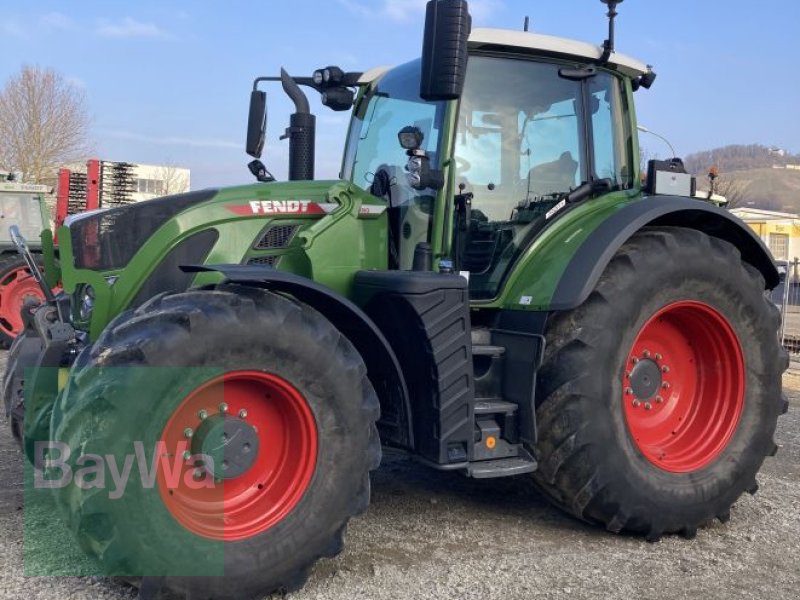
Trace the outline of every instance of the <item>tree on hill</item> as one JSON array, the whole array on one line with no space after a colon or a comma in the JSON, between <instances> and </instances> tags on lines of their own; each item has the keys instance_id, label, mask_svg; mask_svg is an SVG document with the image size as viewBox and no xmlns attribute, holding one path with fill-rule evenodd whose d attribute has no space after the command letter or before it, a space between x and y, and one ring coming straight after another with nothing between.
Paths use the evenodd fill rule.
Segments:
<instances>
[{"instance_id":1,"label":"tree on hill","mask_svg":"<svg viewBox=\"0 0 800 600\"><path fill-rule=\"evenodd\" d=\"M25 181L33 183L49 183L54 180L56 169L65 164L85 161L88 154L89 115L84 95L80 89L54 70L25 65L18 74L11 77L0 91L0 169L11 171L21 171Z\"/></svg>"},{"instance_id":2,"label":"tree on hill","mask_svg":"<svg viewBox=\"0 0 800 600\"><path fill-rule=\"evenodd\" d=\"M788 164L800 164L800 155L796 155L758 144L732 145L690 154L683 159L688 172L703 178L712 166L717 166L721 173L779 166L784 166Z\"/></svg>"}]
</instances>

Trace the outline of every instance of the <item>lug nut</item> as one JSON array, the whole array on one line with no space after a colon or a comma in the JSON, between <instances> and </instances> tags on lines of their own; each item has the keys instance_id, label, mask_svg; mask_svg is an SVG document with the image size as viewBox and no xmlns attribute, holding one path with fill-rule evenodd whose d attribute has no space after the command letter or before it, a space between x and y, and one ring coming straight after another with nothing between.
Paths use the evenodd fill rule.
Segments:
<instances>
[{"instance_id":1,"label":"lug nut","mask_svg":"<svg viewBox=\"0 0 800 600\"><path fill-rule=\"evenodd\" d=\"M248 414L247 410L245 409L241 409L239 412L239 416L242 420L243 419L247 418Z\"/></svg>"},{"instance_id":2,"label":"lug nut","mask_svg":"<svg viewBox=\"0 0 800 600\"><path fill-rule=\"evenodd\" d=\"M185 462L189 462L191 459L193 455L192 452L187 450L187 451L184 452L183 457L183 458Z\"/></svg>"},{"instance_id":3,"label":"lug nut","mask_svg":"<svg viewBox=\"0 0 800 600\"><path fill-rule=\"evenodd\" d=\"M643 353L643 357L647 359L648 358L650 358L650 354L649 350L645 350Z\"/></svg>"},{"instance_id":4,"label":"lug nut","mask_svg":"<svg viewBox=\"0 0 800 600\"><path fill-rule=\"evenodd\" d=\"M206 420L208 417L208 412L205 410L200 410L198 413L198 417L202 422L202 420Z\"/></svg>"},{"instance_id":5,"label":"lug nut","mask_svg":"<svg viewBox=\"0 0 800 600\"><path fill-rule=\"evenodd\" d=\"M637 399L634 399L632 403L632 404L634 408L638 408L641 406L641 402Z\"/></svg>"},{"instance_id":6,"label":"lug nut","mask_svg":"<svg viewBox=\"0 0 800 600\"><path fill-rule=\"evenodd\" d=\"M193 476L193 478L197 481L199 481L204 478L204 471L201 469L195 469Z\"/></svg>"},{"instance_id":7,"label":"lug nut","mask_svg":"<svg viewBox=\"0 0 800 600\"><path fill-rule=\"evenodd\" d=\"M660 404L664 402L663 397L659 395L659 396L656 397L656 403Z\"/></svg>"},{"instance_id":8,"label":"lug nut","mask_svg":"<svg viewBox=\"0 0 800 600\"><path fill-rule=\"evenodd\" d=\"M662 372L665 373L669 373L670 369L669 367L665 365L665 366L662 367Z\"/></svg>"},{"instance_id":9,"label":"lug nut","mask_svg":"<svg viewBox=\"0 0 800 600\"><path fill-rule=\"evenodd\" d=\"M228 408L228 404L223 402L219 406L219 412L223 414L227 413L229 406Z\"/></svg>"},{"instance_id":10,"label":"lug nut","mask_svg":"<svg viewBox=\"0 0 800 600\"><path fill-rule=\"evenodd\" d=\"M655 359L658 361L660 361L664 358L663 357L660 353L656 353L655 355Z\"/></svg>"},{"instance_id":11,"label":"lug nut","mask_svg":"<svg viewBox=\"0 0 800 600\"><path fill-rule=\"evenodd\" d=\"M192 438L194 434L193 430L190 428L186 428L184 431L184 436L187 438Z\"/></svg>"},{"instance_id":12,"label":"lug nut","mask_svg":"<svg viewBox=\"0 0 800 600\"><path fill-rule=\"evenodd\" d=\"M631 372L626 372L626 378L630 379L632 374Z\"/></svg>"},{"instance_id":13,"label":"lug nut","mask_svg":"<svg viewBox=\"0 0 800 600\"><path fill-rule=\"evenodd\" d=\"M626 390L626 394L629 395L633 395L634 393L633 389L631 388L627 388Z\"/></svg>"},{"instance_id":14,"label":"lug nut","mask_svg":"<svg viewBox=\"0 0 800 600\"><path fill-rule=\"evenodd\" d=\"M669 382L666 382L666 381L662 383L662 388L665 389L669 389L670 387L670 386Z\"/></svg>"},{"instance_id":15,"label":"lug nut","mask_svg":"<svg viewBox=\"0 0 800 600\"><path fill-rule=\"evenodd\" d=\"M652 410L652 404L648 402L644 405L645 410L649 411Z\"/></svg>"},{"instance_id":16,"label":"lug nut","mask_svg":"<svg viewBox=\"0 0 800 600\"><path fill-rule=\"evenodd\" d=\"M638 364L639 362L639 358L637 357L633 357L632 359L632 363L634 364Z\"/></svg>"}]
</instances>

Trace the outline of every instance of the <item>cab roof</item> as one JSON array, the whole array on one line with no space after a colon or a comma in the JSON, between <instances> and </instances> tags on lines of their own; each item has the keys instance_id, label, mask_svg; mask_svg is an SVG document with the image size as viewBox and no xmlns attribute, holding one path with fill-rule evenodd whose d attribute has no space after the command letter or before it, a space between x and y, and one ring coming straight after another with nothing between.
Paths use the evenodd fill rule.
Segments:
<instances>
[{"instance_id":1,"label":"cab roof","mask_svg":"<svg viewBox=\"0 0 800 600\"><path fill-rule=\"evenodd\" d=\"M594 61L599 60L603 53L603 48L593 44L565 38L521 31L491 28L474 28L469 39L469 48L474 49L487 49L501 47L526 51L534 51L551 55ZM616 66L623 74L633 77L637 77L646 73L650 70L648 65L630 57L615 52L610 56L609 63Z\"/></svg>"},{"instance_id":2,"label":"cab roof","mask_svg":"<svg viewBox=\"0 0 800 600\"><path fill-rule=\"evenodd\" d=\"M604 52L602 47L589 43L560 37L528 32L494 28L473 28L469 38L469 48L490 50L498 48L518 50L586 61L598 61ZM620 72L633 78L646 74L651 70L648 65L626 55L615 52L609 57L609 64L616 66ZM374 82L392 68L388 66L380 66L363 73L358 83L364 85Z\"/></svg>"}]
</instances>

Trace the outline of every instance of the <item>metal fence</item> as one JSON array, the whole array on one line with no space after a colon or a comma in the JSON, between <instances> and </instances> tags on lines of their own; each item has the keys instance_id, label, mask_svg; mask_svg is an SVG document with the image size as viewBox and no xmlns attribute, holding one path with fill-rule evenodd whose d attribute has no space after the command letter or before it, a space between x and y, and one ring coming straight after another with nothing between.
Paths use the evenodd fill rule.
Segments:
<instances>
[{"instance_id":1,"label":"metal fence","mask_svg":"<svg viewBox=\"0 0 800 600\"><path fill-rule=\"evenodd\" d=\"M782 343L792 356L793 360L800 360L800 258L795 258L790 261L776 261L781 277L781 283L772 293L772 301L781 309L782 319L780 334Z\"/></svg>"}]
</instances>

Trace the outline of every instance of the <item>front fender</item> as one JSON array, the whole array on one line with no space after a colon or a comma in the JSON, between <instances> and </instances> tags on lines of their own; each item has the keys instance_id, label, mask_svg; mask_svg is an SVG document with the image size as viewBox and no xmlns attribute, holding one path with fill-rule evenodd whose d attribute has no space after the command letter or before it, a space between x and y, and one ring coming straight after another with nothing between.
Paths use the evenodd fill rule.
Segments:
<instances>
[{"instance_id":1,"label":"front fender","mask_svg":"<svg viewBox=\"0 0 800 600\"><path fill-rule=\"evenodd\" d=\"M412 449L414 445L410 400L406 383L398 360L388 341L368 315L348 299L330 289L311 280L294 274L256 265L194 265L180 267L186 273L216 272L222 274L228 282L259 287L288 294L320 312L354 345L366 364L369 378L379 397L383 413L399 415L399 420L395 423L378 422L383 442ZM395 410L384 410L390 406Z\"/></svg>"}]
</instances>

